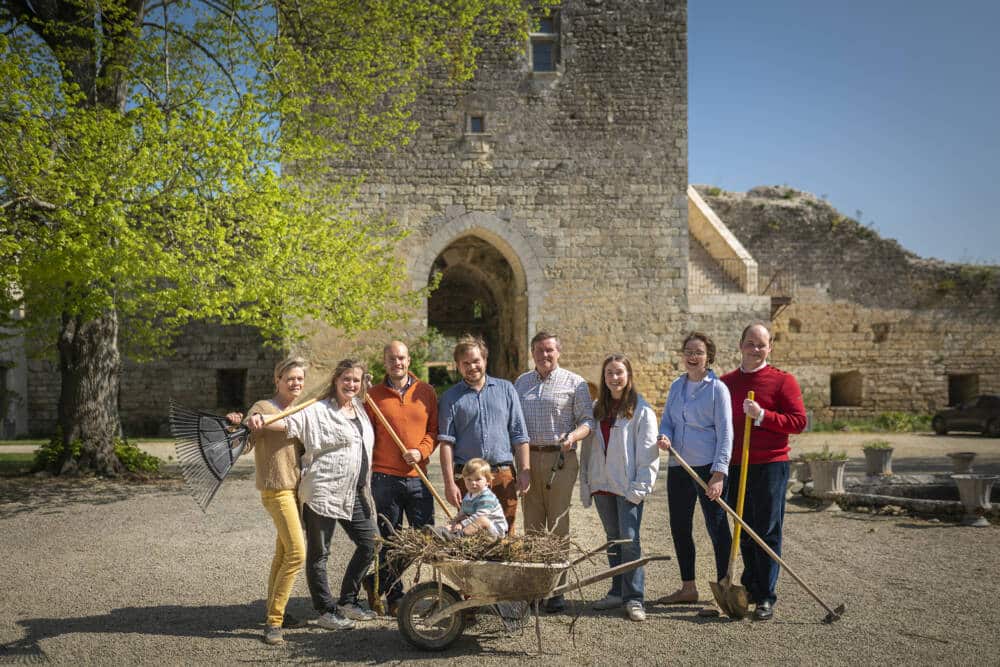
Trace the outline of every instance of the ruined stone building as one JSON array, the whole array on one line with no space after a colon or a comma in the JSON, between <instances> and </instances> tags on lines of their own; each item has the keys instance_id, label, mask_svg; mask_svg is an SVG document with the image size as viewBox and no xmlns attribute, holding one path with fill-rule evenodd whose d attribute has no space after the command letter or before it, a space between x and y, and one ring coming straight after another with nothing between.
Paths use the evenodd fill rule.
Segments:
<instances>
[{"instance_id":1,"label":"ruined stone building","mask_svg":"<svg viewBox=\"0 0 1000 667\"><path fill-rule=\"evenodd\" d=\"M439 276L440 284L421 311L403 314L399 328L412 338L430 325L449 337L468 332L483 333L490 345L489 372L509 379L531 366L528 341L539 329L557 332L563 341L563 364L597 383L603 357L618 350L633 358L639 391L659 406L678 370L683 333L698 328L715 337L720 350L719 371L735 367L739 332L751 320L776 318L775 364L800 374L809 407L853 410L928 409L950 401L949 383L974 382L976 390L1000 390L1000 349L991 331L997 320L996 277L992 274L992 312L985 320L920 311L927 306L901 285L909 260L892 263L892 273L881 279L882 257L863 255L872 245L849 250L859 254L845 263L840 239L807 227L769 213L789 202L781 197L732 195L688 186L686 2L673 0L568 0L522 45L502 36L485 47L475 79L459 87L437 87L418 99L413 113L420 130L405 148L342 168L369 174L357 205L367 213L393 215L410 233L401 250L414 289ZM140 366L129 364L122 379L122 413L129 433L163 433L165 396L214 410L247 403L271 391L270 370L278 351L263 349L254 331L199 325L179 341L175 357ZM47 361L32 361L27 400L30 431L45 432L54 424L58 376ZM359 346L329 330L306 342L302 349L321 370ZM857 264L871 281L854 284ZM380 343L389 333L376 332L364 338Z\"/></svg>"}]
</instances>

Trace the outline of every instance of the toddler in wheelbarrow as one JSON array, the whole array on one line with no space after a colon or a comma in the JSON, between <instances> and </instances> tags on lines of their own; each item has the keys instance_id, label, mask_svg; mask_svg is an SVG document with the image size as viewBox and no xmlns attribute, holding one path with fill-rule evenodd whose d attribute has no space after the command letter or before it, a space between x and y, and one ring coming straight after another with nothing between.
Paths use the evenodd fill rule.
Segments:
<instances>
[{"instance_id":1,"label":"toddler in wheelbarrow","mask_svg":"<svg viewBox=\"0 0 1000 667\"><path fill-rule=\"evenodd\" d=\"M612 543L605 544L570 562L566 558L569 548L568 538L547 534L531 534L505 539L506 523L499 502L489 489L489 464L480 458L466 462L462 472L468 493L464 496L460 512L447 526L425 527L420 531L401 531L388 540L391 556L397 563L428 565L432 571L432 580L420 583L411 588L401 600L397 618L399 628L405 639L416 647L429 650L442 650L460 637L469 620L468 614L481 607L489 607L500 619L508 631L521 626L516 622L526 617L530 607L534 606L537 620L537 601L555 594L564 594L633 569L667 556L647 556L561 586L559 581L573 566L608 549Z\"/></svg>"}]
</instances>

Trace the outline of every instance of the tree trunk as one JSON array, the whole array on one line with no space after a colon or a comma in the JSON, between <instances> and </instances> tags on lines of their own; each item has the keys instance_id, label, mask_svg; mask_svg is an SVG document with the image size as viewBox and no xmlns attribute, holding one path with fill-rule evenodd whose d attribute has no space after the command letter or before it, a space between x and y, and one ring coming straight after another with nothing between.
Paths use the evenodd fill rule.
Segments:
<instances>
[{"instance_id":1,"label":"tree trunk","mask_svg":"<svg viewBox=\"0 0 1000 667\"><path fill-rule=\"evenodd\" d=\"M116 475L125 470L114 451L114 444L121 431L118 410L121 362L118 346L118 320L116 311L111 310L98 317L86 320L64 314L58 342L61 379L59 414L64 453L52 472L70 474L82 471L93 471L101 474ZM73 456L71 444L79 440L81 444L79 458Z\"/></svg>"}]
</instances>

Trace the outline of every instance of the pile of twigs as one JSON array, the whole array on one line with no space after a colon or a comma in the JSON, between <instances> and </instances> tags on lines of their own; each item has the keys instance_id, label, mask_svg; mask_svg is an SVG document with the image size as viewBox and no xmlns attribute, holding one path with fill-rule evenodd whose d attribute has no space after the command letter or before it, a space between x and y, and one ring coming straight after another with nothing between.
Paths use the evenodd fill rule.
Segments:
<instances>
[{"instance_id":1,"label":"pile of twigs","mask_svg":"<svg viewBox=\"0 0 1000 667\"><path fill-rule=\"evenodd\" d=\"M388 555L390 562L404 562L417 564L438 562L446 559L463 560L552 564L565 562L570 548L569 538L548 533L532 532L522 535L509 536L499 539L485 532L450 540L430 531L403 529L385 539L385 543L389 550Z\"/></svg>"}]
</instances>

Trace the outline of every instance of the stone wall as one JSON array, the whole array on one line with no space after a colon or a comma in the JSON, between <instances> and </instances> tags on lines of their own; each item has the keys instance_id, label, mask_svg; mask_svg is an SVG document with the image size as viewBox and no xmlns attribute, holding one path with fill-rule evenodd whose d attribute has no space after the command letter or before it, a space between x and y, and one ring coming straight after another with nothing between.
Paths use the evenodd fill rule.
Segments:
<instances>
[{"instance_id":1,"label":"stone wall","mask_svg":"<svg viewBox=\"0 0 1000 667\"><path fill-rule=\"evenodd\" d=\"M652 398L661 398L675 370L678 333L685 325L687 253L686 2L566 0L559 14L561 60L558 73L531 73L524 46L501 41L486 46L475 80L458 88L439 87L418 99L415 117L421 128L406 149L342 168L371 171L358 206L372 214L387 212L412 232L404 249L414 287L423 287L440 258L450 261L443 269L464 272L467 279L489 284L489 277L475 278L485 268L448 253L458 239L471 234L495 247L511 266L512 295L498 294L499 327L508 326L505 355L516 362L514 372L529 368L528 338L541 328L562 334L565 365L596 381L605 354L621 349L634 358L640 386ZM467 133L469 116L484 119L484 134ZM418 328L426 323L427 311L412 313Z\"/></svg>"},{"instance_id":2,"label":"stone wall","mask_svg":"<svg viewBox=\"0 0 1000 667\"><path fill-rule=\"evenodd\" d=\"M196 322L188 327L175 343L172 356L144 363L126 360L122 374L119 401L123 429L126 436L169 436L168 403L171 398L188 407L220 413L232 409L245 409L256 400L274 394L273 367L284 354L265 345L256 329L235 326L225 327ZM28 360L28 367L31 380L28 390L29 432L36 437L48 437L54 432L58 421L59 373L57 361L45 358Z\"/></svg>"},{"instance_id":3,"label":"stone wall","mask_svg":"<svg viewBox=\"0 0 1000 667\"><path fill-rule=\"evenodd\" d=\"M872 230L844 216L817 197L785 188L761 187L742 194L701 186L699 192L760 263L761 287L771 283L780 294L791 296L791 304L779 311L774 323L775 342L771 360L778 366L797 374L807 405L820 417L862 416L890 410L931 411L949 403L949 376L975 376L970 385L980 392L1000 392L1000 267L968 266L921 259L890 240L882 239Z\"/></svg>"}]
</instances>

